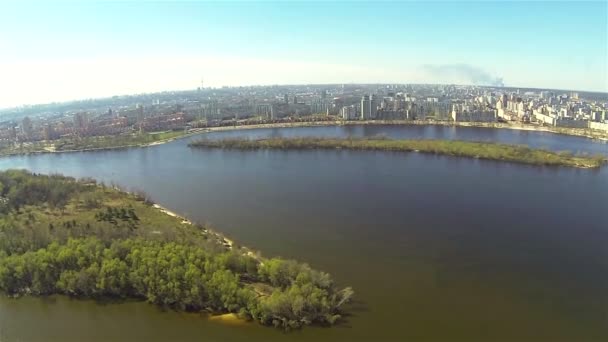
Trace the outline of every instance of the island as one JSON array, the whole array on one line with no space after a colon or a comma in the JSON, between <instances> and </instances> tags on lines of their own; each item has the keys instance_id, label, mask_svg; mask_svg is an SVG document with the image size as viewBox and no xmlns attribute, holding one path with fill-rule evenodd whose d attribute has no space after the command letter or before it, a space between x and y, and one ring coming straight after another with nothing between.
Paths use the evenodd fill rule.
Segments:
<instances>
[{"instance_id":1,"label":"island","mask_svg":"<svg viewBox=\"0 0 608 342\"><path fill-rule=\"evenodd\" d=\"M570 152L556 152L540 149L534 149L527 146L503 144L488 142L476 142L452 140L393 140L384 136L365 138L329 138L309 137L249 139L243 138L234 138L214 140L208 139L200 139L187 145L194 148L216 148L250 150L255 149L277 149L286 150L319 149L342 149L410 152L417 152L483 159L539 165L566 166L584 168L597 168L606 162L606 157L601 155L594 156L584 155L575 155Z\"/></svg>"},{"instance_id":2,"label":"island","mask_svg":"<svg viewBox=\"0 0 608 342\"><path fill-rule=\"evenodd\" d=\"M143 191L126 192L91 179L76 179L59 175L40 175L21 170L7 170L0 173L0 291L15 298L24 295L44 296L58 294L79 298L142 300L173 309L208 313L212 318L222 314L288 330L312 324L331 325L342 320L344 305L351 300L354 291L349 287L339 288L329 274L315 270L306 264L280 258L264 258L260 253L239 245L212 229L191 222L153 203Z\"/></svg>"}]
</instances>

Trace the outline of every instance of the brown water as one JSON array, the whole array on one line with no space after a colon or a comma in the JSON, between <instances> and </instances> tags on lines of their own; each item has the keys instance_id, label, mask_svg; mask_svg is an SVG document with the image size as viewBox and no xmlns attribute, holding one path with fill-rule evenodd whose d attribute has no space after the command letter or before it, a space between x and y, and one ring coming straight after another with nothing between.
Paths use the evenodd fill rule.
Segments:
<instances>
[{"instance_id":1,"label":"brown water","mask_svg":"<svg viewBox=\"0 0 608 342\"><path fill-rule=\"evenodd\" d=\"M539 167L417 154L351 151L256 151L188 150L185 140L146 149L22 157L0 159L0 168L23 167L38 172L60 172L75 176L89 176L147 190L158 202L193 219L211 223L238 242L263 251L268 256L294 257L332 274L338 283L353 286L358 296L344 325L332 328L309 328L289 334L251 324L235 326L212 322L202 315L166 312L146 303L99 304L92 301L71 300L64 297L0 299L0 341L136 341L353 341L608 341L608 169L590 170ZM580 138L541 133L468 128L369 126L234 131L210 134L212 138L237 135L259 136L294 135L370 135L385 133L393 137L492 140L541 146L558 150L570 149L608 154L607 145Z\"/></svg>"}]
</instances>

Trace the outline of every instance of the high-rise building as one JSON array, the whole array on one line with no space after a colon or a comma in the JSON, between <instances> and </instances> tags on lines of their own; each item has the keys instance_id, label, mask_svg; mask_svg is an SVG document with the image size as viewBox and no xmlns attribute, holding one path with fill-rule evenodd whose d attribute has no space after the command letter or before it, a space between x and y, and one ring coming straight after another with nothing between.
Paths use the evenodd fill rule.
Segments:
<instances>
[{"instance_id":1,"label":"high-rise building","mask_svg":"<svg viewBox=\"0 0 608 342\"><path fill-rule=\"evenodd\" d=\"M375 95L371 95L370 98L370 118L372 119L376 119L377 117L377 111L378 101L376 96Z\"/></svg>"},{"instance_id":2,"label":"high-rise building","mask_svg":"<svg viewBox=\"0 0 608 342\"><path fill-rule=\"evenodd\" d=\"M53 140L55 137L55 133L52 125L48 124L46 124L43 129L43 131L44 139L48 141L51 140Z\"/></svg>"},{"instance_id":3,"label":"high-rise building","mask_svg":"<svg viewBox=\"0 0 608 342\"><path fill-rule=\"evenodd\" d=\"M88 122L88 118L87 113L83 112L79 112L74 115L74 124L77 129L85 129L87 126Z\"/></svg>"},{"instance_id":4,"label":"high-rise building","mask_svg":"<svg viewBox=\"0 0 608 342\"><path fill-rule=\"evenodd\" d=\"M369 95L364 95L361 100L361 111L360 109L361 115L361 120L369 120L371 116L371 103Z\"/></svg>"},{"instance_id":5,"label":"high-rise building","mask_svg":"<svg viewBox=\"0 0 608 342\"><path fill-rule=\"evenodd\" d=\"M32 120L28 117L27 116L22 120L21 125L21 133L26 137L24 138L29 139L32 137L33 133L33 125Z\"/></svg>"},{"instance_id":6,"label":"high-rise building","mask_svg":"<svg viewBox=\"0 0 608 342\"><path fill-rule=\"evenodd\" d=\"M352 120L356 119L357 110L355 105L351 105L349 106L343 106L340 113L343 119L346 120Z\"/></svg>"},{"instance_id":7,"label":"high-rise building","mask_svg":"<svg viewBox=\"0 0 608 342\"><path fill-rule=\"evenodd\" d=\"M17 132L15 124L11 124L9 131L9 137L11 140L15 140L17 137Z\"/></svg>"},{"instance_id":8,"label":"high-rise building","mask_svg":"<svg viewBox=\"0 0 608 342\"><path fill-rule=\"evenodd\" d=\"M316 114L327 113L330 107L330 102L324 99L313 99L310 104L311 112L312 114Z\"/></svg>"},{"instance_id":9,"label":"high-rise building","mask_svg":"<svg viewBox=\"0 0 608 342\"><path fill-rule=\"evenodd\" d=\"M142 104L137 104L136 107L137 118L137 122L139 123L143 122L145 117L144 114L144 108Z\"/></svg>"},{"instance_id":10,"label":"high-rise building","mask_svg":"<svg viewBox=\"0 0 608 342\"><path fill-rule=\"evenodd\" d=\"M213 99L206 102L208 103L202 104L201 108L202 116L204 116L206 120L212 120L221 119L222 115L221 116L221 111L218 100Z\"/></svg>"},{"instance_id":11,"label":"high-rise building","mask_svg":"<svg viewBox=\"0 0 608 342\"><path fill-rule=\"evenodd\" d=\"M256 107L256 113L257 115L267 119L274 119L274 113L272 104L258 104Z\"/></svg>"}]
</instances>

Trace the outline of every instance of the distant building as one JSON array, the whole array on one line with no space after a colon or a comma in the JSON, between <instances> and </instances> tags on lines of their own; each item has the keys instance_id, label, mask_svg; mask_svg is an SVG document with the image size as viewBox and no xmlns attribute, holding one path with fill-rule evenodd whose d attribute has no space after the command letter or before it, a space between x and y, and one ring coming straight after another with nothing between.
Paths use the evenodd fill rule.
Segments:
<instances>
[{"instance_id":1,"label":"distant building","mask_svg":"<svg viewBox=\"0 0 608 342\"><path fill-rule=\"evenodd\" d=\"M256 114L267 119L274 119L274 115L273 108L272 104L258 104L256 107Z\"/></svg>"},{"instance_id":2,"label":"distant building","mask_svg":"<svg viewBox=\"0 0 608 342\"><path fill-rule=\"evenodd\" d=\"M74 125L75 129L82 131L87 129L88 124L88 117L87 113L83 112L79 112L74 115Z\"/></svg>"},{"instance_id":3,"label":"distant building","mask_svg":"<svg viewBox=\"0 0 608 342\"><path fill-rule=\"evenodd\" d=\"M452 120L455 122L495 122L497 118L496 110L483 109L475 108L470 108L465 105L454 105L452 112Z\"/></svg>"},{"instance_id":4,"label":"distant building","mask_svg":"<svg viewBox=\"0 0 608 342\"><path fill-rule=\"evenodd\" d=\"M203 117L207 120L218 120L222 118L222 117L218 101L216 100L211 100L201 106L201 113Z\"/></svg>"},{"instance_id":5,"label":"distant building","mask_svg":"<svg viewBox=\"0 0 608 342\"><path fill-rule=\"evenodd\" d=\"M49 140L54 140L56 137L54 129L52 125L48 124L46 124L43 129L44 140L51 141Z\"/></svg>"},{"instance_id":6,"label":"distant building","mask_svg":"<svg viewBox=\"0 0 608 342\"><path fill-rule=\"evenodd\" d=\"M328 101L324 99L313 99L310 105L311 108L310 111L312 114L327 113L331 107L331 103Z\"/></svg>"},{"instance_id":7,"label":"distant building","mask_svg":"<svg viewBox=\"0 0 608 342\"><path fill-rule=\"evenodd\" d=\"M140 123L145 119L144 110L144 108L142 104L137 104L136 107L136 114L137 122Z\"/></svg>"},{"instance_id":8,"label":"distant building","mask_svg":"<svg viewBox=\"0 0 608 342\"><path fill-rule=\"evenodd\" d=\"M179 112L174 114L167 114L150 117L146 117L139 127L144 131L151 131L170 130L183 129L185 126L185 116L183 112Z\"/></svg>"},{"instance_id":9,"label":"distant building","mask_svg":"<svg viewBox=\"0 0 608 342\"><path fill-rule=\"evenodd\" d=\"M603 116L604 113L598 110L599 111L592 111L591 114L591 121L598 122L603 122L604 119Z\"/></svg>"},{"instance_id":10,"label":"distant building","mask_svg":"<svg viewBox=\"0 0 608 342\"><path fill-rule=\"evenodd\" d=\"M342 119L347 120L355 120L357 117L357 108L355 105L343 106L340 112Z\"/></svg>"},{"instance_id":11,"label":"distant building","mask_svg":"<svg viewBox=\"0 0 608 342\"><path fill-rule=\"evenodd\" d=\"M377 117L377 113L378 101L376 96L375 95L371 95L370 98L370 113L371 119L376 119Z\"/></svg>"},{"instance_id":12,"label":"distant building","mask_svg":"<svg viewBox=\"0 0 608 342\"><path fill-rule=\"evenodd\" d=\"M361 120L369 120L371 117L371 103L370 96L368 95L364 95L361 100L360 111L361 116Z\"/></svg>"},{"instance_id":13,"label":"distant building","mask_svg":"<svg viewBox=\"0 0 608 342\"><path fill-rule=\"evenodd\" d=\"M535 120L541 123L552 126L556 126L556 122L557 120L556 116L549 113L543 109L539 109L541 110L534 110L533 113Z\"/></svg>"},{"instance_id":14,"label":"distant building","mask_svg":"<svg viewBox=\"0 0 608 342\"><path fill-rule=\"evenodd\" d=\"M17 133L16 126L13 124L12 123L9 129L9 135L8 133L9 139L14 140L17 138Z\"/></svg>"},{"instance_id":15,"label":"distant building","mask_svg":"<svg viewBox=\"0 0 608 342\"><path fill-rule=\"evenodd\" d=\"M27 116L22 120L21 125L21 132L26 139L31 139L33 135L33 125L32 120L28 117Z\"/></svg>"}]
</instances>

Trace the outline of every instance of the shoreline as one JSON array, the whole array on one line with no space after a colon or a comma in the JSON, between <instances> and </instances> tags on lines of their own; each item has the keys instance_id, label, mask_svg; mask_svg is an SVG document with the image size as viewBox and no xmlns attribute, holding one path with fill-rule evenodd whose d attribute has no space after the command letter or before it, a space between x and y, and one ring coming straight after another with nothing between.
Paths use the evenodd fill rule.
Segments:
<instances>
[{"instance_id":1,"label":"shoreline","mask_svg":"<svg viewBox=\"0 0 608 342\"><path fill-rule=\"evenodd\" d=\"M180 219L182 224L193 225L191 221L184 217L174 212L159 204L155 203L151 205L152 207L167 215L175 218ZM206 233L210 233L214 235L221 243L223 245L230 250L232 250L234 245L233 240L226 238L224 235L217 232L206 227L203 227Z\"/></svg>"},{"instance_id":2,"label":"shoreline","mask_svg":"<svg viewBox=\"0 0 608 342\"><path fill-rule=\"evenodd\" d=\"M593 140L608 141L608 133L595 135L590 135L588 129L568 128L558 129L546 126L539 126L528 124L514 124L495 122L488 123L480 122L463 122L404 120L386 120L346 121L339 120L335 121L292 122L276 123L265 123L249 125L210 127L206 128L208 132L248 129L273 128L310 127L339 126L376 125L415 126L441 126L464 127L470 127L494 129L505 129L544 132L562 135L576 136L583 137Z\"/></svg>"},{"instance_id":3,"label":"shoreline","mask_svg":"<svg viewBox=\"0 0 608 342\"><path fill-rule=\"evenodd\" d=\"M490 123L476 122L421 121L393 120L339 121L284 122L280 123L264 123L248 125L239 125L197 128L190 131L180 136L159 140L154 142L106 147L92 148L69 150L47 150L27 152L14 152L0 155L0 157L6 157L23 155L65 153L88 152L136 148L142 148L151 147L168 143L177 140L205 133L227 131L272 128L318 127L342 126L373 125L412 126L436 126L469 127L493 129L505 129L525 131L542 132L570 136L576 136L598 141L608 142L608 133L595 135L591 135L588 129L569 128L557 129L545 126L539 126L527 124L514 124L495 122Z\"/></svg>"},{"instance_id":4,"label":"shoreline","mask_svg":"<svg viewBox=\"0 0 608 342\"><path fill-rule=\"evenodd\" d=\"M206 226L203 226L202 229L204 229L205 233L213 235L217 240L221 244L229 250L235 250L235 245L234 240L227 237L224 234L217 231ZM157 203L153 203L152 207L167 215L175 218L180 219L182 224L193 225L194 223L184 216L180 215ZM244 255L252 257L259 261L263 265L264 259L259 251L255 251L249 247L243 246L238 246L238 249L242 250Z\"/></svg>"},{"instance_id":5,"label":"shoreline","mask_svg":"<svg viewBox=\"0 0 608 342\"><path fill-rule=\"evenodd\" d=\"M15 152L4 154L0 154L0 158L2 157L6 157L22 155L43 154L57 154L66 153L89 152L111 150L125 149L132 148L143 148L155 146L160 145L184 138L207 132L207 128L197 128L186 133L180 136L163 139L147 143L143 143L126 145L113 146L109 147L87 148L83 149L61 150L46 150L27 152Z\"/></svg>"},{"instance_id":6,"label":"shoreline","mask_svg":"<svg viewBox=\"0 0 608 342\"><path fill-rule=\"evenodd\" d=\"M585 155L574 155L570 153L562 153L539 149L533 149L526 146L492 143L451 140L436 140L430 139L408 140L397 140L386 138L311 138L265 138L253 140L245 138L237 138L218 140L211 140L203 139L192 142L188 146L192 148L211 148L245 150L273 149L280 150L340 150L344 149L401 152L417 152L442 155L509 162L543 166L559 166L583 168L599 168L608 161L604 155L589 156Z\"/></svg>"},{"instance_id":7,"label":"shoreline","mask_svg":"<svg viewBox=\"0 0 608 342\"><path fill-rule=\"evenodd\" d=\"M254 322L288 331L310 325L327 326L340 323L345 312L342 307L355 294L351 287L338 288L327 274L298 261L276 257L267 259L210 228L195 223L159 204L154 204L143 191L126 192L117 186L64 176L35 174L25 170L2 171L2 179L9 187L8 192L17 194L7 206L9 212L1 223L12 225L11 244L0 245L0 291L8 297L61 295L71 298L121 302L140 301L186 313L192 313L221 324L247 324ZM63 191L66 201L50 199L45 194ZM34 183L39 191L33 194L28 189ZM28 272L19 272L20 265L27 265ZM28 217L22 210L27 205ZM288 303L287 309L283 309L282 303ZM31 222L36 221L38 226L32 227ZM291 273L281 272L288 267ZM301 292L301 286L310 292ZM43 258L31 258L42 254ZM301 307L310 308L304 312Z\"/></svg>"}]
</instances>

